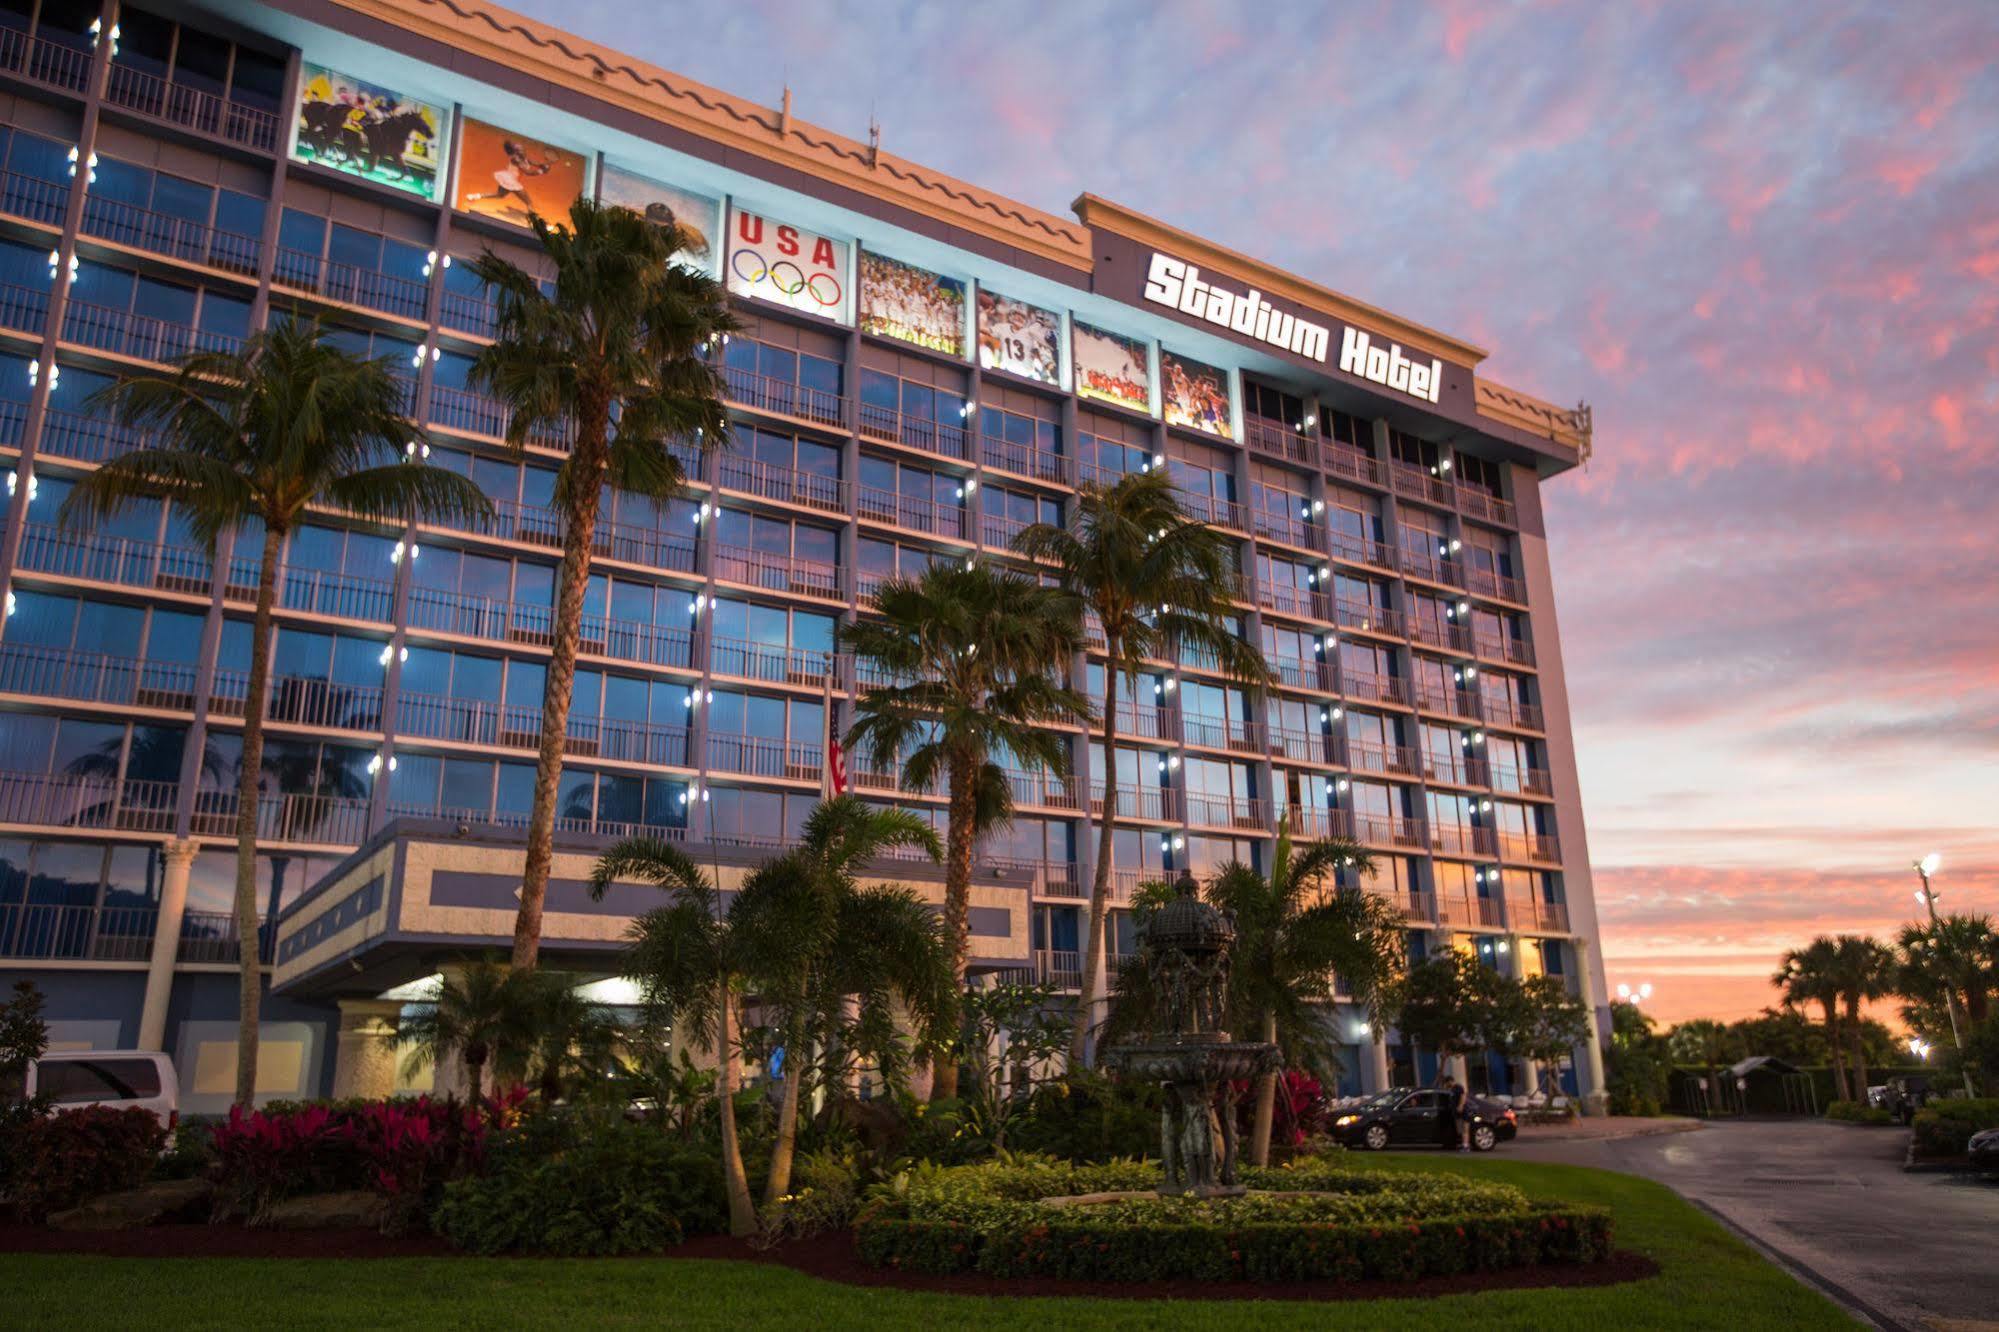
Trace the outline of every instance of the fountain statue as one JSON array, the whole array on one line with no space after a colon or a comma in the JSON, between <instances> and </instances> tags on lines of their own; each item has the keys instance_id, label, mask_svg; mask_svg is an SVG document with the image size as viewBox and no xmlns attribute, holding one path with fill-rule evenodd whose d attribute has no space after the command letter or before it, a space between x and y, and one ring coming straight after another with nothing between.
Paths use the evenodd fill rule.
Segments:
<instances>
[{"instance_id":1,"label":"fountain statue","mask_svg":"<svg viewBox=\"0 0 1999 1332\"><path fill-rule=\"evenodd\" d=\"M1235 926L1233 915L1200 900L1194 876L1184 871L1176 885L1176 897L1150 916L1140 929L1139 954L1151 985L1164 1029L1110 1050L1106 1061L1133 1077L1161 1082L1165 1094L1161 1118L1162 1196L1232 1197L1246 1191L1236 1180L1237 1132L1232 1085L1280 1067L1279 1049L1270 1043L1232 1041L1224 1025Z\"/></svg>"}]
</instances>

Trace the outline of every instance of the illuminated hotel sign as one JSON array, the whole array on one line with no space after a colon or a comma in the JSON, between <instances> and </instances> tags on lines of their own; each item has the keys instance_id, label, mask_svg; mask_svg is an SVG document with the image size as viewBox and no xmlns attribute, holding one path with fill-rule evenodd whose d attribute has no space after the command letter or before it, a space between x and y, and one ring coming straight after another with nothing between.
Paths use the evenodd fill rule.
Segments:
<instances>
[{"instance_id":1,"label":"illuminated hotel sign","mask_svg":"<svg viewBox=\"0 0 1999 1332\"><path fill-rule=\"evenodd\" d=\"M1143 291L1145 299L1288 353L1324 364L1329 356L1331 340L1330 328L1276 308L1254 288L1240 294L1203 279L1200 268L1154 251ZM1399 344L1377 342L1369 333L1343 325L1338 366L1342 371L1429 403L1438 403L1442 382L1442 364L1440 360L1416 361L1406 356Z\"/></svg>"}]
</instances>

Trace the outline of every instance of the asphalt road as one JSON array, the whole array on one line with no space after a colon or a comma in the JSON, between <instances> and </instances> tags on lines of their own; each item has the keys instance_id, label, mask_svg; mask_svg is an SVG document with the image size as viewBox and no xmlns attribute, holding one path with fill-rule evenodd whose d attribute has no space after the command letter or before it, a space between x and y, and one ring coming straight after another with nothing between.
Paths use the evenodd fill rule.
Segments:
<instances>
[{"instance_id":1,"label":"asphalt road","mask_svg":"<svg viewBox=\"0 0 1999 1332\"><path fill-rule=\"evenodd\" d=\"M1696 1132L1598 1141L1518 1143L1504 1149L1512 1156L1619 1170L1657 1180L1708 1207L1840 1298L1885 1327L1934 1328L1939 1320L1999 1320L1999 1184L1960 1174L1909 1174L1900 1169L1907 1143L1906 1130L1851 1126L1814 1121L1718 1121Z\"/></svg>"}]
</instances>

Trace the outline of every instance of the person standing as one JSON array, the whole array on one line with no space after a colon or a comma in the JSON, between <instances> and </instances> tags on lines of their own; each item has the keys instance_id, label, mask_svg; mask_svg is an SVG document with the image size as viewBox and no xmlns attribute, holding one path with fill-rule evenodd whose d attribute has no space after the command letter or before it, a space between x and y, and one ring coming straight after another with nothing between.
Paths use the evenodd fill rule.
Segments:
<instances>
[{"instance_id":1,"label":"person standing","mask_svg":"<svg viewBox=\"0 0 1999 1332\"><path fill-rule=\"evenodd\" d=\"M1448 1084L1450 1096L1448 1111L1451 1138L1459 1152L1469 1152L1468 1135L1470 1110L1468 1092L1465 1086L1452 1078Z\"/></svg>"}]
</instances>

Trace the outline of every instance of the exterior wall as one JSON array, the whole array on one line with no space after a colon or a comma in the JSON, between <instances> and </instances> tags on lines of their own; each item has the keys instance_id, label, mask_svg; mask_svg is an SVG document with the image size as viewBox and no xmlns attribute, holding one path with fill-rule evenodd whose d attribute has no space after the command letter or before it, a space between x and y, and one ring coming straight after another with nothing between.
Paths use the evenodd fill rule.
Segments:
<instances>
[{"instance_id":1,"label":"exterior wall","mask_svg":"<svg viewBox=\"0 0 1999 1332\"><path fill-rule=\"evenodd\" d=\"M189 23L240 41L238 69L260 50L285 73L280 116L162 90L84 39L38 30L0 66L0 118L14 131L0 204L0 372L0 466L10 471L0 583L25 611L0 630L0 724L14 743L0 771L0 856L21 858L18 879L0 866L0 962L38 979L96 1044L136 1041L154 935L184 1085L215 1083L238 943L215 877L234 825L231 777L255 551L226 536L212 561L157 515L77 536L53 525L61 490L104 458L130 445L81 402L88 377L161 368L197 326L217 346L291 308L323 316L374 353L407 358L411 411L442 455L501 465L505 411L454 381L491 318L446 265L492 247L532 264L522 232L283 157L301 59L402 72L515 125L601 126L563 141L617 144L621 162L718 192L1135 336L1222 368L1234 389L1226 441L757 301L738 300L747 328L723 355L735 416L792 448L793 467L741 449L695 466L684 507L662 518L616 505L596 564L612 589L583 668L651 699L638 722L606 708L571 744L580 793L564 828L585 841L638 829L738 850L778 844L818 793L827 705L841 725L865 683L850 660L799 644L801 615L849 621L868 612L875 556L1008 559L1017 503L1038 514L1146 456L1167 460L1198 510L1240 543L1250 639L1296 645L1268 702L1206 714L1174 700L1227 685L1190 661L1152 673L1159 694L1125 701L1136 782L1110 795L1079 731L1074 783L1018 774L1016 803L1046 841L989 844L974 897L977 964L1067 981L1080 969L1071 939L1106 809L1131 833L1115 878L1121 901L1139 879L1267 852L1280 813L1299 835L1350 833L1400 867L1374 885L1404 908L1417 935L1522 965L1535 939L1586 950L1596 925L1537 487L1577 455L1550 408L1476 378L1477 350L1093 200L1079 226L899 164L812 147L785 121L760 150L657 81L567 78L552 47L524 30L486 44L447 24L418 37L389 6L298 1ZM328 516L286 550L269 732L312 776L282 780L261 815L273 903L288 908L270 1022L289 1091L328 1086L340 1032L330 1006L286 1007L292 986L383 940L432 947L508 937L511 905L467 896L465 849L352 866L311 894L298 893L401 816L507 824L539 719L527 681L543 659L532 588L553 566L555 518L521 470L481 472L503 515L476 530L369 531ZM1448 413L1145 305L1124 270L1163 245L1237 291L1279 292L1296 312L1391 332L1450 364ZM264 202L241 230L122 200L131 168ZM870 405L863 370L882 370L980 409L934 419ZM739 358L753 345L821 357L839 389L820 398ZM300 261L286 209L344 226L342 245L377 245L372 267L328 253ZM185 910L136 860L184 838L197 848ZM624 916L557 907L550 940L609 949ZM503 696L438 693L439 663L509 673ZM782 522L831 532L832 561L770 555ZM885 774L854 772L861 793L942 815L941 802ZM785 641L716 621L717 602L790 614ZM151 300L198 313L168 318L104 304L126 277ZM1451 672L1516 677L1517 701L1499 709ZM1480 754L1487 734L1519 745L1510 786ZM1476 634L1451 607L1519 622L1513 638ZM1368 538L1353 545L1330 520L1346 501L1368 514ZM1521 838L1498 837L1481 802L1536 822ZM1268 418L1244 409L1252 383L1289 396ZM688 521L702 505L725 509L747 538ZM70 732L106 746L110 766L79 767ZM1499 468L1499 494L1457 481L1474 462ZM1383 679L1319 658L1379 652ZM65 598L89 603L60 644L51 627ZM1496 574L1458 550L1483 543L1505 553ZM836 481L803 465L813 445L837 457ZM1354 740L1361 717L1382 718L1385 746ZM779 738L749 712L781 706L790 720ZM74 864L83 845L110 847L93 877ZM561 453L532 440L525 464L546 471ZM1099 250L1123 256L1118 282L1091 268ZM1056 430L1013 440L1004 413ZM1360 439L1335 438L1335 413L1358 416ZM868 480L886 462L901 468L888 492ZM1386 1075L1359 1042L1364 1085ZM580 879L588 857L573 853L556 877Z\"/></svg>"}]
</instances>

